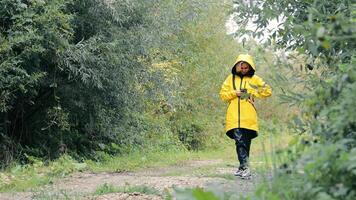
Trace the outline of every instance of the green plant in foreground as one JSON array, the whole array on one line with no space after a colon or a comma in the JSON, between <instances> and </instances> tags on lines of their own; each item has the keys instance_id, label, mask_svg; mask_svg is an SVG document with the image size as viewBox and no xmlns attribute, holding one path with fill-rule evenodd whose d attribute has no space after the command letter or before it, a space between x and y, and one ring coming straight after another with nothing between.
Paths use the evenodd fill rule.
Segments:
<instances>
[{"instance_id":1,"label":"green plant in foreground","mask_svg":"<svg viewBox=\"0 0 356 200\"><path fill-rule=\"evenodd\" d=\"M200 188L195 188L197 189L188 190L190 189L182 190L176 189L175 192L175 197L178 199L188 199L205 200L219 200L219 198L213 193L209 191L206 191Z\"/></svg>"},{"instance_id":2,"label":"green plant in foreground","mask_svg":"<svg viewBox=\"0 0 356 200\"><path fill-rule=\"evenodd\" d=\"M236 200L240 199L241 195L239 194L234 194L230 192L229 193L222 191L224 190L210 189L195 188L191 189L177 189L177 187L174 191L174 197L178 200Z\"/></svg>"}]
</instances>

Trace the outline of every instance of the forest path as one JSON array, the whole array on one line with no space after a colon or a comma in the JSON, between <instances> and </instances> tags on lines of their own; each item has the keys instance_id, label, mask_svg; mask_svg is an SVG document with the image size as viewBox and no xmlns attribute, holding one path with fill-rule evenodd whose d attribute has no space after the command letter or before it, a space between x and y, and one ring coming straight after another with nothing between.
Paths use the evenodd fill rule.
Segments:
<instances>
[{"instance_id":1,"label":"forest path","mask_svg":"<svg viewBox=\"0 0 356 200\"><path fill-rule=\"evenodd\" d=\"M238 196L245 196L254 190L259 183L263 180L272 178L270 174L266 175L254 172L251 180L244 180L238 177L232 176L237 167L227 163L220 159L213 160L201 160L189 161L172 166L159 168L147 168L134 172L112 173L97 173L85 172L75 173L66 178L60 179L52 184L43 187L33 192L13 193L0 193L0 200L37 199L87 199L107 200L136 199L146 199L153 200L164 199L168 194L172 194L176 188L192 188L196 187L205 188L222 192L231 192ZM99 195L94 194L100 188L110 193ZM110 189L112 188L120 189L119 191Z\"/></svg>"}]
</instances>

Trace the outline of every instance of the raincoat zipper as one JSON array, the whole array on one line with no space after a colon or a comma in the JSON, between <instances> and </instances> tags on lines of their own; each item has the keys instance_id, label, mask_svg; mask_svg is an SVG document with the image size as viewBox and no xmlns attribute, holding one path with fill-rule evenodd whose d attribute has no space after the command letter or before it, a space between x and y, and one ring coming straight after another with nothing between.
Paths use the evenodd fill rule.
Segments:
<instances>
[{"instance_id":1,"label":"raincoat zipper","mask_svg":"<svg viewBox=\"0 0 356 200\"><path fill-rule=\"evenodd\" d=\"M238 128L240 128L240 106L241 108L240 103L241 99L242 98L238 97ZM239 88L241 92L241 88L243 80L243 75L241 78L240 85L240 87Z\"/></svg>"},{"instance_id":2,"label":"raincoat zipper","mask_svg":"<svg viewBox=\"0 0 356 200\"><path fill-rule=\"evenodd\" d=\"M240 128L240 97L238 97L238 128ZM233 89L236 90L235 79L235 74L233 74L232 83L233 81ZM240 85L239 89L240 87L240 91L241 89L243 80L243 76L239 79L241 79Z\"/></svg>"}]
</instances>

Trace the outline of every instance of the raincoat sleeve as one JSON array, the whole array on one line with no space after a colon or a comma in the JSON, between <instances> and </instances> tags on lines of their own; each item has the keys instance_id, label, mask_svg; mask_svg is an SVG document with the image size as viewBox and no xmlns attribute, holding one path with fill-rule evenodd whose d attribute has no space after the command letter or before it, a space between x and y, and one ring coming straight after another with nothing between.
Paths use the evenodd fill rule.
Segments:
<instances>
[{"instance_id":1,"label":"raincoat sleeve","mask_svg":"<svg viewBox=\"0 0 356 200\"><path fill-rule=\"evenodd\" d=\"M253 89L249 90L251 91L247 91L253 96L259 98L263 98L268 97L272 95L272 90L270 86L263 81L263 79L257 76L253 77L255 78L254 84L252 86Z\"/></svg>"},{"instance_id":2,"label":"raincoat sleeve","mask_svg":"<svg viewBox=\"0 0 356 200\"><path fill-rule=\"evenodd\" d=\"M237 94L236 93L233 89L231 82L232 81L230 77L232 76L229 76L224 82L221 88L220 93L220 98L224 101L228 102L235 98L237 98Z\"/></svg>"}]
</instances>

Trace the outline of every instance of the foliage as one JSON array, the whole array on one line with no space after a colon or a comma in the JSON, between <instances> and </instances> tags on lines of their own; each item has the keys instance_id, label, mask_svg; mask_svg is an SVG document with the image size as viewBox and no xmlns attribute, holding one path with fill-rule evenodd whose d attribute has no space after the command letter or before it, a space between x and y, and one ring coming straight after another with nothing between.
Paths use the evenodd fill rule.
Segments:
<instances>
[{"instance_id":1,"label":"foliage","mask_svg":"<svg viewBox=\"0 0 356 200\"><path fill-rule=\"evenodd\" d=\"M254 35L262 34L263 29L268 25L269 20L281 18L279 26L275 27L274 34L268 39L276 41L277 47L295 50L306 55L304 67L310 72L303 76L299 73L298 79L304 81L303 95L300 90L296 92L289 91L290 101L303 102L302 105L307 111L301 120L305 120L305 125L310 127L313 134L323 134L337 135L341 137L331 137L327 135L323 138L336 141L343 137L349 137L353 131L352 124L352 114L345 114L347 117L346 123L335 128L335 123L329 123L329 120L336 120L337 113L351 105L347 102L343 103L347 99L354 99L352 93L348 93L354 88L354 75L355 67L354 48L356 44L354 39L355 35L355 14L353 10L355 5L350 1L334 1L330 2L312 1L303 1L299 2L291 1L284 1L282 7L279 1L254 1L252 5L242 3L241 1L237 11L240 17L246 14L250 19L254 19L257 27ZM334 104L346 106L331 109ZM288 57L294 62L293 57ZM341 130L347 130L345 133Z\"/></svg>"},{"instance_id":2,"label":"foliage","mask_svg":"<svg viewBox=\"0 0 356 200\"><path fill-rule=\"evenodd\" d=\"M251 198L254 199L264 199L266 198L281 199L353 199L355 195L354 187L355 173L355 169L354 162L355 158L354 153L355 149L348 151L342 143L332 144L327 146L318 144L313 145L313 148L309 148L302 157L297 166L286 166L280 171L283 172L279 174L272 183L265 183L259 187ZM286 185L291 185L294 187L285 188Z\"/></svg>"},{"instance_id":3,"label":"foliage","mask_svg":"<svg viewBox=\"0 0 356 200\"><path fill-rule=\"evenodd\" d=\"M131 5L120 2L116 7L112 7L105 1L37 1L25 2L8 0L1 2L1 36L3 47L1 51L1 128L3 137L9 137L13 141L28 149L19 148L8 153L18 153L25 151L36 156L51 158L68 151L87 155L91 153L90 149L98 149L98 143L108 140L115 140L116 127L130 122L130 116L124 113L128 109L133 108L136 102L131 99L139 100L130 85L135 85L135 71L139 69L139 65L135 57L140 54L136 51L140 44L136 42L138 37L133 29L138 26L140 16L134 14L140 10ZM116 18L114 11L125 13L134 17L129 18ZM4 149L13 149L13 146L5 146ZM86 17L90 11L91 18ZM125 40L120 39L125 34ZM7 153L3 151L2 156Z\"/></svg>"},{"instance_id":4,"label":"foliage","mask_svg":"<svg viewBox=\"0 0 356 200\"><path fill-rule=\"evenodd\" d=\"M225 70L222 66L230 65L235 55L236 45L232 43L232 38L225 35L224 26L226 5L220 2L160 0L140 1L71 0L49 1L34 0L30 1L5 0L0 2L0 133L1 165L7 165L17 158L25 163L29 161L25 154L43 158L52 159L67 153L79 160L101 157L96 153L111 154L123 154L152 146L164 150L170 148L181 148L181 142L189 149L201 149L212 144L206 144L209 138L216 137L216 130L222 130L222 124L210 121L222 121L221 108L216 92L220 86ZM220 75L221 82L213 81L216 74ZM211 104L215 105L212 110L206 109Z\"/></svg>"},{"instance_id":5,"label":"foliage","mask_svg":"<svg viewBox=\"0 0 356 200\"><path fill-rule=\"evenodd\" d=\"M181 121L183 125L174 128L179 131L186 130L183 134L179 134L184 138L188 139L188 148L195 149L201 149L204 147L213 147L218 145L225 136L223 134L224 127L225 107L227 105L222 104L218 94L221 84L229 73L231 73L231 69L236 56L242 49L232 38L226 36L225 23L221 23L221 19L226 19L226 11L229 7L229 1L220 1L215 2L201 2L200 6L206 9L199 9L191 15L197 15L197 20L192 23L184 23L184 28L181 35L179 35L179 39L183 41L184 49L178 54L180 63L182 63L180 76L183 78L179 83L181 88L179 95L179 99L183 99L177 107L177 111L173 118L174 124Z\"/></svg>"},{"instance_id":6,"label":"foliage","mask_svg":"<svg viewBox=\"0 0 356 200\"><path fill-rule=\"evenodd\" d=\"M175 196L177 199L188 199L205 200L218 200L218 197L215 196L214 193L213 193L209 191L204 191L203 189L197 188L196 189L190 190L176 190L175 193L176 193Z\"/></svg>"},{"instance_id":7,"label":"foliage","mask_svg":"<svg viewBox=\"0 0 356 200\"><path fill-rule=\"evenodd\" d=\"M355 3L347 0L333 1L328 2L316 0L313 1L255 1L248 3L241 1L234 1L239 3L236 10L238 13L236 18L238 22L243 23L250 19L254 20L256 29L251 36L257 36L261 35L271 20L279 20L279 25L275 27L267 42L276 46L279 51L289 51L286 57L289 64L290 77L280 73L275 75L275 80L283 86L288 82L302 83L293 88L281 88L284 94L282 98L299 106L304 109L294 123L299 132L311 138L313 142L306 141L302 146L309 146L308 151L304 148L298 149L298 155L293 163L284 164L281 176L275 179L271 185L267 184L256 191L255 199L352 199L355 194L355 186L354 166L355 130L355 116L352 110L355 100L355 39L356 35L355 22ZM287 71L278 65L276 69L280 72ZM247 33L250 31L242 30L239 34ZM296 66L294 62L298 62L301 66ZM284 185L290 185L289 190ZM321 144L311 144L316 142Z\"/></svg>"}]
</instances>

